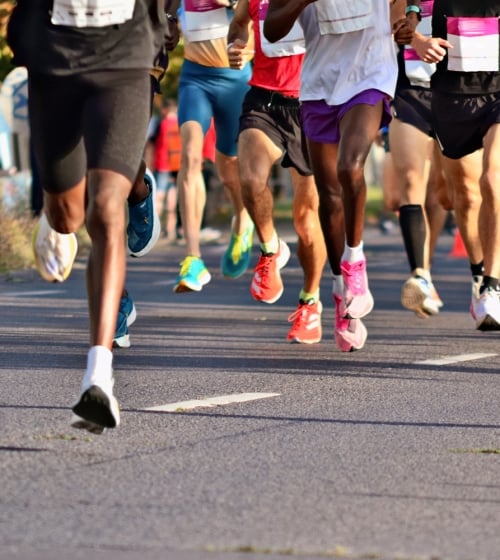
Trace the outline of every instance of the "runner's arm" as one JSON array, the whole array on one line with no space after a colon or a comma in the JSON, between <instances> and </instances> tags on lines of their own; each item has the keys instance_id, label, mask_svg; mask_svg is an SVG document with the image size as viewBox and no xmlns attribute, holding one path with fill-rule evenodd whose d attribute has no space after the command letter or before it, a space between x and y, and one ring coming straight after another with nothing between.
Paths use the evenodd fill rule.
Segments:
<instances>
[{"instance_id":1,"label":"runner's arm","mask_svg":"<svg viewBox=\"0 0 500 560\"><path fill-rule=\"evenodd\" d=\"M271 42L275 42L282 38L289 33L292 28L295 21L306 6L317 0L270 0L266 18L264 22L263 32L267 40Z\"/></svg>"}]
</instances>

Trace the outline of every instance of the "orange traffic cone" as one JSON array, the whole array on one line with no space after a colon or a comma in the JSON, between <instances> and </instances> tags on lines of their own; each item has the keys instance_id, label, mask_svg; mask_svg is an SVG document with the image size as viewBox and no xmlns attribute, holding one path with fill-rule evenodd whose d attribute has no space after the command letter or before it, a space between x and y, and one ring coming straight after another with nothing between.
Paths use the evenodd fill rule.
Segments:
<instances>
[{"instance_id":1,"label":"orange traffic cone","mask_svg":"<svg viewBox=\"0 0 500 560\"><path fill-rule=\"evenodd\" d=\"M449 254L450 257L459 258L468 258L467 252L462 238L458 229L458 227L455 232L454 240L452 248Z\"/></svg>"}]
</instances>

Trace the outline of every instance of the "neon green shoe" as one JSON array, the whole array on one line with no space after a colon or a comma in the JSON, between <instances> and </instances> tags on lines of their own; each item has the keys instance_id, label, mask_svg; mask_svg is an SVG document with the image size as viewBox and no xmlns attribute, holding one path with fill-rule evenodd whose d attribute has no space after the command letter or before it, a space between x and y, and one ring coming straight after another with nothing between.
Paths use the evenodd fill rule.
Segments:
<instances>
[{"instance_id":1,"label":"neon green shoe","mask_svg":"<svg viewBox=\"0 0 500 560\"><path fill-rule=\"evenodd\" d=\"M240 236L232 231L230 242L226 250L223 255L221 263L222 272L225 277L233 278L237 278L244 274L250 264L252 247L253 243L254 225L252 221Z\"/></svg>"},{"instance_id":2,"label":"neon green shoe","mask_svg":"<svg viewBox=\"0 0 500 560\"><path fill-rule=\"evenodd\" d=\"M201 291L204 285L208 284L211 280L211 276L202 259L198 257L190 255L183 259L180 264L180 271L173 289L173 291L179 293L193 291Z\"/></svg>"}]
</instances>

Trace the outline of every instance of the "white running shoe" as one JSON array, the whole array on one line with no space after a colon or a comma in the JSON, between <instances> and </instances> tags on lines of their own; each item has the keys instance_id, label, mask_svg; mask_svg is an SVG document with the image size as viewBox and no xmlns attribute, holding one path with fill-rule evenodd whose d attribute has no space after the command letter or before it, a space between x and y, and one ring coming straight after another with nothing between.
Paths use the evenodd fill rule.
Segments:
<instances>
[{"instance_id":1,"label":"white running shoe","mask_svg":"<svg viewBox=\"0 0 500 560\"><path fill-rule=\"evenodd\" d=\"M439 312L439 303L433 296L431 285L426 279L419 276L411 276L402 287L401 294L401 303L403 307L415 312L417 316L424 318L435 315Z\"/></svg>"},{"instance_id":2,"label":"white running shoe","mask_svg":"<svg viewBox=\"0 0 500 560\"><path fill-rule=\"evenodd\" d=\"M62 282L67 279L72 269L73 264L77 254L78 246L78 242L75 233L65 234L60 233L54 230L49 224L45 214L42 214L33 231L32 244L34 255L35 265L41 276L48 282Z\"/></svg>"},{"instance_id":3,"label":"white running shoe","mask_svg":"<svg viewBox=\"0 0 500 560\"><path fill-rule=\"evenodd\" d=\"M473 316L475 319L476 328L481 331L500 330L500 292L490 287L488 287L482 292L477 300L473 304Z\"/></svg>"},{"instance_id":4,"label":"white running shoe","mask_svg":"<svg viewBox=\"0 0 500 560\"><path fill-rule=\"evenodd\" d=\"M76 428L85 429L93 433L101 433L106 428L113 428L118 426L120 422L120 415L119 406L117 401L113 394L114 379L111 375L108 379L101 381L93 380L91 385L87 386L83 386L77 401L72 407L73 412L77 416L72 419L71 425ZM97 431L102 428L101 432Z\"/></svg>"}]
</instances>

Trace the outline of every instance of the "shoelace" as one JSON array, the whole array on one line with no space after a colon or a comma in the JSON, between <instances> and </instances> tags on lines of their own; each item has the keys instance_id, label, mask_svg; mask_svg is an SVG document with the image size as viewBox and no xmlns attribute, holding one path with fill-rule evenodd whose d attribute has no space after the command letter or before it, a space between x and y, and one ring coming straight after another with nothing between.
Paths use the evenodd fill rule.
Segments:
<instances>
[{"instance_id":1,"label":"shoelace","mask_svg":"<svg viewBox=\"0 0 500 560\"><path fill-rule=\"evenodd\" d=\"M270 269L277 255L273 253L268 255L262 254L256 266L255 271L259 276L261 280L261 285L264 287L268 287L268 282L265 282L265 280L268 280L270 275L269 274Z\"/></svg>"},{"instance_id":2,"label":"shoelace","mask_svg":"<svg viewBox=\"0 0 500 560\"><path fill-rule=\"evenodd\" d=\"M234 264L238 263L241 259L243 254L246 250L244 239L244 234L239 235L237 234L233 234L234 241L231 252L231 259Z\"/></svg>"},{"instance_id":3,"label":"shoelace","mask_svg":"<svg viewBox=\"0 0 500 560\"><path fill-rule=\"evenodd\" d=\"M356 263L348 270L344 268L343 271L349 278L348 284L350 291L356 293L363 292L366 290L365 285L365 279L363 267L363 262L358 262L360 263Z\"/></svg>"},{"instance_id":4,"label":"shoelace","mask_svg":"<svg viewBox=\"0 0 500 560\"><path fill-rule=\"evenodd\" d=\"M180 263L181 267L180 271L180 275L186 275L189 271L189 269L194 261L198 260L198 258L194 256L188 256Z\"/></svg>"}]
</instances>

